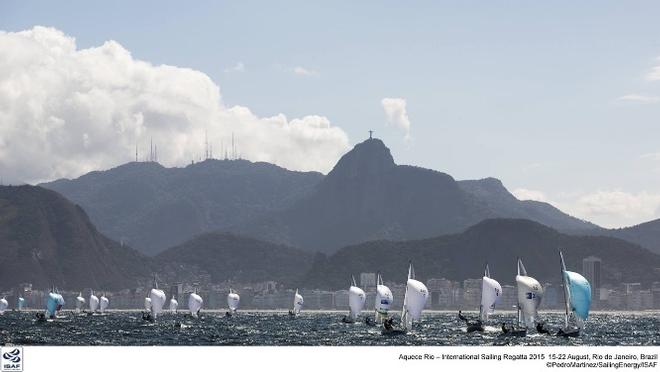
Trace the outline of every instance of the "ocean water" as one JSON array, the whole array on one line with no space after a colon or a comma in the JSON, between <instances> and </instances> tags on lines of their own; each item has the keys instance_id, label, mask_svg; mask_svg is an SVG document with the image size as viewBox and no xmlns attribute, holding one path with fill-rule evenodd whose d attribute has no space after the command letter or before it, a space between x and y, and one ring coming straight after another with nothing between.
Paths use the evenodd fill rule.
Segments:
<instances>
[{"instance_id":1,"label":"ocean water","mask_svg":"<svg viewBox=\"0 0 660 372\"><path fill-rule=\"evenodd\" d=\"M497 337L501 332L499 326L503 321L512 322L515 314L495 314L483 333L467 333L464 324L458 320L455 313L425 313L413 330L403 335L392 336L381 334L381 328L369 326L364 323L346 324L341 322L343 314L335 312L304 312L294 319L284 312L240 312L236 316L228 318L221 312L205 312L199 320L183 314L162 314L155 323L143 322L140 312L110 312L103 315L83 316L64 311L62 318L47 322L35 322L35 312L15 312L9 311L0 316L0 344L35 345L430 345L653 345L660 345L660 313L596 313L591 316L580 337L567 339L530 332L526 337L512 338ZM562 313L541 314L548 327L554 331L563 321Z\"/></svg>"}]
</instances>

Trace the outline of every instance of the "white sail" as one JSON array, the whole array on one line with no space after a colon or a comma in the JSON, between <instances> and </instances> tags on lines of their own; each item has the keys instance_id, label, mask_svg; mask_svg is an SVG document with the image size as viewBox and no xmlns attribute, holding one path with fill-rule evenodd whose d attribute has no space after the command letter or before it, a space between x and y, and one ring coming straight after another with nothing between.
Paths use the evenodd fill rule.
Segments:
<instances>
[{"instance_id":1,"label":"white sail","mask_svg":"<svg viewBox=\"0 0 660 372\"><path fill-rule=\"evenodd\" d=\"M76 313L80 313L82 311L82 307L83 307L85 303L85 299L83 298L81 293L78 294L80 295L76 297Z\"/></svg>"},{"instance_id":2,"label":"white sail","mask_svg":"<svg viewBox=\"0 0 660 372\"><path fill-rule=\"evenodd\" d=\"M161 290L157 288L153 288L150 292L150 305L152 318L155 320L157 317L157 315L161 313L164 305L166 301L166 297L165 293Z\"/></svg>"},{"instance_id":3,"label":"white sail","mask_svg":"<svg viewBox=\"0 0 660 372\"><path fill-rule=\"evenodd\" d=\"M90 295L89 304L89 308L91 312L95 312L97 309L99 305L99 301L98 297L94 295L93 290Z\"/></svg>"},{"instance_id":4,"label":"white sail","mask_svg":"<svg viewBox=\"0 0 660 372\"><path fill-rule=\"evenodd\" d=\"M526 271L520 259L518 259L518 275L516 276L516 280L518 295L518 324L529 328L534 327L535 323L538 319L538 308L540 305L543 295L543 289L540 283L532 277L528 276Z\"/></svg>"},{"instance_id":5,"label":"white sail","mask_svg":"<svg viewBox=\"0 0 660 372\"><path fill-rule=\"evenodd\" d=\"M361 288L357 287L354 277L352 279L352 284L349 288L349 302L350 316L354 321L358 317L364 306L366 299L366 294Z\"/></svg>"},{"instance_id":6,"label":"white sail","mask_svg":"<svg viewBox=\"0 0 660 372\"><path fill-rule=\"evenodd\" d=\"M303 298L299 293L297 288L294 296L293 307L293 312L296 314L300 313L302 309L304 302Z\"/></svg>"},{"instance_id":7,"label":"white sail","mask_svg":"<svg viewBox=\"0 0 660 372\"><path fill-rule=\"evenodd\" d=\"M193 317L197 317L198 312L201 308L203 304L203 300L201 296L200 296L196 293L191 293L189 297L188 303L188 307L190 312Z\"/></svg>"},{"instance_id":8,"label":"white sail","mask_svg":"<svg viewBox=\"0 0 660 372\"><path fill-rule=\"evenodd\" d=\"M375 302L375 321L379 323L386 318L387 318L388 312L393 302L393 296L391 291L388 287L384 285L380 272L377 277L376 295Z\"/></svg>"},{"instance_id":9,"label":"white sail","mask_svg":"<svg viewBox=\"0 0 660 372\"><path fill-rule=\"evenodd\" d=\"M100 312L103 313L108 308L109 304L109 300L104 294L100 299Z\"/></svg>"},{"instance_id":10,"label":"white sail","mask_svg":"<svg viewBox=\"0 0 660 372\"><path fill-rule=\"evenodd\" d=\"M401 319L402 323L407 330L413 329L412 328L413 321L419 320L428 297L428 290L422 282L415 280L414 268L411 262L409 268L408 278L407 282Z\"/></svg>"},{"instance_id":11,"label":"white sail","mask_svg":"<svg viewBox=\"0 0 660 372\"><path fill-rule=\"evenodd\" d=\"M171 298L170 301L169 305L169 309L170 311L175 313L177 310L178 306L178 302L175 298Z\"/></svg>"},{"instance_id":12,"label":"white sail","mask_svg":"<svg viewBox=\"0 0 660 372\"><path fill-rule=\"evenodd\" d=\"M6 309L7 309L8 305L8 303L4 296L1 300L0 298L0 314L3 314Z\"/></svg>"},{"instance_id":13,"label":"white sail","mask_svg":"<svg viewBox=\"0 0 660 372\"><path fill-rule=\"evenodd\" d=\"M490 278L490 274L489 269L487 264L486 266L485 273L482 279L481 306L480 304L480 318L483 322L488 319L489 315L494 313L495 307L501 295L502 291L501 285L494 279Z\"/></svg>"},{"instance_id":14,"label":"white sail","mask_svg":"<svg viewBox=\"0 0 660 372\"><path fill-rule=\"evenodd\" d=\"M230 287L229 295L228 293L227 299L228 307L231 312L235 312L238 308L240 302L240 298L239 294L234 291Z\"/></svg>"},{"instance_id":15,"label":"white sail","mask_svg":"<svg viewBox=\"0 0 660 372\"><path fill-rule=\"evenodd\" d=\"M151 299L148 297L146 297L144 302L145 310L147 311L151 311Z\"/></svg>"},{"instance_id":16,"label":"white sail","mask_svg":"<svg viewBox=\"0 0 660 372\"><path fill-rule=\"evenodd\" d=\"M23 297L19 297L18 300L18 310L21 311L24 309L25 305L25 299Z\"/></svg>"}]
</instances>

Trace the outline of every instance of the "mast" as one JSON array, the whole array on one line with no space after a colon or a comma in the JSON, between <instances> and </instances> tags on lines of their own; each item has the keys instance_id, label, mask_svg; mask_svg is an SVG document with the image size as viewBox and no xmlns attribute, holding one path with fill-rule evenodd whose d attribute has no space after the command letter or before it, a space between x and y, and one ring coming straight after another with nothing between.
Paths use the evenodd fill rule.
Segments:
<instances>
[{"instance_id":1,"label":"mast","mask_svg":"<svg viewBox=\"0 0 660 372\"><path fill-rule=\"evenodd\" d=\"M484 315L483 311L484 311L483 307L484 289L483 291L484 285L484 281L482 278L482 285L481 298L479 310L480 311L480 315L479 315L481 320L484 320ZM488 263L486 263L484 274L484 277L490 277Z\"/></svg>"},{"instance_id":2,"label":"mast","mask_svg":"<svg viewBox=\"0 0 660 372\"><path fill-rule=\"evenodd\" d=\"M522 263L522 261L519 256L517 259L517 275L520 276L523 272L525 276L526 275L526 271ZM518 326L521 326L522 320L522 315L520 301L518 298L517 309L517 318Z\"/></svg>"},{"instance_id":3,"label":"mast","mask_svg":"<svg viewBox=\"0 0 660 372\"><path fill-rule=\"evenodd\" d=\"M560 259L561 272L563 287L563 291L565 307L565 326L568 330L569 315L570 309L570 294L568 286L567 278L565 274L566 269L564 260L563 255L561 251L559 251Z\"/></svg>"}]
</instances>

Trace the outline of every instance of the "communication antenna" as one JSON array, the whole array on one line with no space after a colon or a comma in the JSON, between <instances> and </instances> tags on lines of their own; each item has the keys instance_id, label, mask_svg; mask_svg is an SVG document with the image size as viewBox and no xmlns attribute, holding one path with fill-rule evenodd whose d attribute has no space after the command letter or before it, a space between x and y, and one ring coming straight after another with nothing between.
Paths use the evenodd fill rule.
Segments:
<instances>
[{"instance_id":1,"label":"communication antenna","mask_svg":"<svg viewBox=\"0 0 660 372\"><path fill-rule=\"evenodd\" d=\"M369 132L369 139L372 139L372 135L374 131L372 130L367 131Z\"/></svg>"}]
</instances>

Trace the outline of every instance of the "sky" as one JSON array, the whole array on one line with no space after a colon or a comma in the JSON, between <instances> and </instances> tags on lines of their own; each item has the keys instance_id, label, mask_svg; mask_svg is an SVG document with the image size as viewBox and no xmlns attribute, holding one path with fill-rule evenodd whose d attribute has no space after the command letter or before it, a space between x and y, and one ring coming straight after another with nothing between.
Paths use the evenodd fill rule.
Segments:
<instances>
[{"instance_id":1,"label":"sky","mask_svg":"<svg viewBox=\"0 0 660 372\"><path fill-rule=\"evenodd\" d=\"M625 227L660 217L660 27L658 2L583 1L575 2L480 1L450 2L340 1L328 3L309 2L203 1L187 4L172 1L44 2L7 0L0 4L0 174L4 183L33 183L61 177L75 177L95 169L106 169L134 159L136 142L142 159L148 154L151 138L158 146L158 161L169 166L182 166L203 155L206 137L219 155L235 133L239 156L256 161L269 161L290 169L328 172L343 153L368 137L368 129L389 146L397 163L417 165L448 173L457 179L499 178L518 198L547 201L568 213L606 227Z\"/></svg>"}]
</instances>

